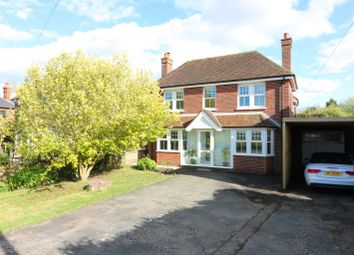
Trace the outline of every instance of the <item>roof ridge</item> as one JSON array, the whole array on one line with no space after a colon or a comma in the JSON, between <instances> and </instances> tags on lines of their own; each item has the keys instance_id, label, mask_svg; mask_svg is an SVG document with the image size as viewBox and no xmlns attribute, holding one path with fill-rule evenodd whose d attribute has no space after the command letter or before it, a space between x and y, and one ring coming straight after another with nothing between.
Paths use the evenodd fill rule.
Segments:
<instances>
[{"instance_id":1,"label":"roof ridge","mask_svg":"<svg viewBox=\"0 0 354 255\"><path fill-rule=\"evenodd\" d=\"M216 56L210 57L201 58L189 60L184 63L184 64L190 62L204 60L206 60L220 58L229 56L233 56L245 54L252 53L256 52L262 55L262 54L257 51L258 50L253 50L251 51L246 51L235 53L228 54Z\"/></svg>"}]
</instances>

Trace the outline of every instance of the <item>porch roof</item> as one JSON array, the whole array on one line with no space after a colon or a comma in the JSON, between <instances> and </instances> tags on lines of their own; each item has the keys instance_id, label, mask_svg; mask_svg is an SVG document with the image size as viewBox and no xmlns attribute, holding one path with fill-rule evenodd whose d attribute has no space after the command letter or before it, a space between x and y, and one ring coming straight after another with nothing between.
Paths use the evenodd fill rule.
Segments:
<instances>
[{"instance_id":1,"label":"porch roof","mask_svg":"<svg viewBox=\"0 0 354 255\"><path fill-rule=\"evenodd\" d=\"M233 114L217 115L212 113L208 111L208 116L212 118L223 128L228 128L251 127L249 128L256 127L260 127L279 128L280 126L272 119L267 115L263 113L237 114ZM186 128L196 119L199 114L194 115L181 116L179 121L173 126L176 128Z\"/></svg>"}]
</instances>

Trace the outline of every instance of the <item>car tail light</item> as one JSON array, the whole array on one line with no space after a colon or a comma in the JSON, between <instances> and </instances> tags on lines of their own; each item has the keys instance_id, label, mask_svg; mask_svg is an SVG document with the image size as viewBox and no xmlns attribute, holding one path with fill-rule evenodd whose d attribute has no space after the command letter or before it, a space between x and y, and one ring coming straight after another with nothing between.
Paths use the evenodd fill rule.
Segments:
<instances>
[{"instance_id":1,"label":"car tail light","mask_svg":"<svg viewBox=\"0 0 354 255\"><path fill-rule=\"evenodd\" d=\"M306 171L310 174L316 174L322 171L318 169L309 169Z\"/></svg>"},{"instance_id":2,"label":"car tail light","mask_svg":"<svg viewBox=\"0 0 354 255\"><path fill-rule=\"evenodd\" d=\"M354 176L354 171L346 171L346 175L347 174L351 176Z\"/></svg>"}]
</instances>

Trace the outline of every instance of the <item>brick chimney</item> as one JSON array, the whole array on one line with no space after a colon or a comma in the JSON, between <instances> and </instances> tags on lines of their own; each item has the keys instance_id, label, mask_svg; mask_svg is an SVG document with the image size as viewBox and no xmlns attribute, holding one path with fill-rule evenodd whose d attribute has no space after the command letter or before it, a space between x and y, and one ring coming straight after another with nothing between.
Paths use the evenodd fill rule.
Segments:
<instances>
[{"instance_id":1,"label":"brick chimney","mask_svg":"<svg viewBox=\"0 0 354 255\"><path fill-rule=\"evenodd\" d=\"M168 73L172 71L172 67L173 61L170 57L170 53L168 52L167 52L163 54L165 55L163 56L165 57L161 58L161 78L164 78Z\"/></svg>"},{"instance_id":2,"label":"brick chimney","mask_svg":"<svg viewBox=\"0 0 354 255\"><path fill-rule=\"evenodd\" d=\"M7 100L8 101L10 100L11 88L10 84L8 83L10 82L6 82L3 87L3 99Z\"/></svg>"},{"instance_id":3,"label":"brick chimney","mask_svg":"<svg viewBox=\"0 0 354 255\"><path fill-rule=\"evenodd\" d=\"M290 71L291 71L291 53L292 43L292 39L289 35L289 33L284 33L284 37L281 41L282 51L282 67Z\"/></svg>"}]
</instances>

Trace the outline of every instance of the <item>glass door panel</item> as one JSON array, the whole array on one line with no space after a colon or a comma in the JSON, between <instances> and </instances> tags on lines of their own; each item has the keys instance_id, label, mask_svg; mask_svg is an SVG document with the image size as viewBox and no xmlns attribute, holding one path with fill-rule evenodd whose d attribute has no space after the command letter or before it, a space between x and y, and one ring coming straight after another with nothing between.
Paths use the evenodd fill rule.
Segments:
<instances>
[{"instance_id":1,"label":"glass door panel","mask_svg":"<svg viewBox=\"0 0 354 255\"><path fill-rule=\"evenodd\" d=\"M209 131L201 131L200 134L200 164L207 165L209 165L211 162L211 132Z\"/></svg>"}]
</instances>

